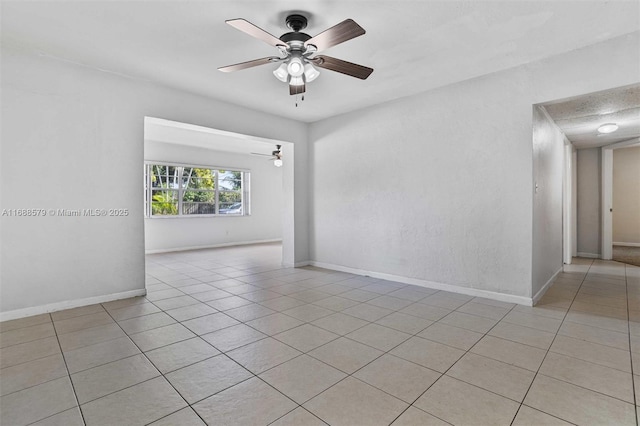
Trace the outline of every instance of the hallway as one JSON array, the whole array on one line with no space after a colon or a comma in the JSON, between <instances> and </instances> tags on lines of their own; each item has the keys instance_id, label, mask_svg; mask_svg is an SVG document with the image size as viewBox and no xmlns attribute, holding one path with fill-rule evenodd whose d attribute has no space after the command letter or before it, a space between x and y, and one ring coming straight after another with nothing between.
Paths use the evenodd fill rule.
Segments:
<instances>
[{"instance_id":1,"label":"hallway","mask_svg":"<svg viewBox=\"0 0 640 426\"><path fill-rule=\"evenodd\" d=\"M640 247L621 246L617 245L613 245L612 250L612 259L615 261L624 263L636 266L640 266Z\"/></svg>"}]
</instances>

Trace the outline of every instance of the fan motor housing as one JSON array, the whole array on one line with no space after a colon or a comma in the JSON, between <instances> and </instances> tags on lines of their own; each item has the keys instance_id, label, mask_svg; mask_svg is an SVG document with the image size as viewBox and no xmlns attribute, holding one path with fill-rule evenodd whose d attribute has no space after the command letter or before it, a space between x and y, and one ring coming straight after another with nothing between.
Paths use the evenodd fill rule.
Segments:
<instances>
[{"instance_id":1,"label":"fan motor housing","mask_svg":"<svg viewBox=\"0 0 640 426\"><path fill-rule=\"evenodd\" d=\"M311 36L305 33L299 31L307 27L307 18L300 14L292 14L287 16L285 21L288 28L292 29L294 31L287 33L283 34L279 39L290 45L293 49L300 48L301 50L301 45L305 42L311 38Z\"/></svg>"},{"instance_id":2,"label":"fan motor housing","mask_svg":"<svg viewBox=\"0 0 640 426\"><path fill-rule=\"evenodd\" d=\"M299 42L303 43L310 39L312 37L311 36L305 33L297 32L290 32L282 35L279 39L286 43L293 42Z\"/></svg>"}]
</instances>

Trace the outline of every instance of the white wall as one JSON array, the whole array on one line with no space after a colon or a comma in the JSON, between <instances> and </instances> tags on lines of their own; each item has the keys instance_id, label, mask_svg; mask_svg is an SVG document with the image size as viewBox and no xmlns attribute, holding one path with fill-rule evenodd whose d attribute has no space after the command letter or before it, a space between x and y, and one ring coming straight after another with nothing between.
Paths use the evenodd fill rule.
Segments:
<instances>
[{"instance_id":1,"label":"white wall","mask_svg":"<svg viewBox=\"0 0 640 426\"><path fill-rule=\"evenodd\" d=\"M577 238L578 232L577 217L578 213L577 202L577 189L578 185L577 172L577 151L575 148L572 150L571 167L571 216L572 214L571 227L572 227L571 232L572 237L571 240L571 256L577 256Z\"/></svg>"},{"instance_id":2,"label":"white wall","mask_svg":"<svg viewBox=\"0 0 640 426\"><path fill-rule=\"evenodd\" d=\"M0 208L128 208L130 216L117 218L31 218L1 217L0 320L24 314L28 308L69 304L144 289L144 235L140 187L143 157L143 118L150 116L295 143L294 167L283 170L284 181L295 179L294 202L286 201L285 212L293 226L282 233L296 241L294 247L283 255L294 263L313 259L319 262L450 285L462 291L475 289L528 298L532 296L532 192L531 104L637 83L639 72L638 32L549 59L315 123L309 127L313 153L308 150L305 124L74 64L24 52L3 45L1 69L2 141ZM313 211L308 211L308 197L312 197ZM310 170L308 156L313 154L314 164Z\"/></svg>"},{"instance_id":3,"label":"white wall","mask_svg":"<svg viewBox=\"0 0 640 426\"><path fill-rule=\"evenodd\" d=\"M272 162L263 157L211 150L197 147L150 141L145 141L145 160L201 165L221 166L228 169L240 169L251 172L250 194L251 216L188 217L190 218L145 218L145 245L147 252L169 251L180 249L282 239L283 191L283 179L282 168L275 167Z\"/></svg>"},{"instance_id":4,"label":"white wall","mask_svg":"<svg viewBox=\"0 0 640 426\"><path fill-rule=\"evenodd\" d=\"M602 230L600 213L601 209L601 152L600 148L591 148L577 150L577 252L578 256L589 257L599 257L601 253L600 247L601 247Z\"/></svg>"},{"instance_id":5,"label":"white wall","mask_svg":"<svg viewBox=\"0 0 640 426\"><path fill-rule=\"evenodd\" d=\"M0 320L90 300L144 289L144 237L141 195L143 152L143 128L145 116L157 117L240 133L296 143L294 166L287 172L295 176L295 203L287 210L296 231L287 230L296 247L288 255L294 261L308 260L308 235L307 125L175 90L2 46L1 80L2 128L1 209L40 208L128 208L130 213L128 217L58 217L32 218L2 217L1 228L2 264L0 294Z\"/></svg>"},{"instance_id":6,"label":"white wall","mask_svg":"<svg viewBox=\"0 0 640 426\"><path fill-rule=\"evenodd\" d=\"M613 242L636 245L640 245L640 146L623 148L613 150Z\"/></svg>"},{"instance_id":7,"label":"white wall","mask_svg":"<svg viewBox=\"0 0 640 426\"><path fill-rule=\"evenodd\" d=\"M526 296L530 288L531 260L531 103L519 110L513 105L526 97L519 80L524 80L525 75L521 70L510 83L492 75L314 124L311 129L313 171L312 186L313 201L312 258L318 262L469 288ZM526 140L527 144L514 143L519 139Z\"/></svg>"},{"instance_id":8,"label":"white wall","mask_svg":"<svg viewBox=\"0 0 640 426\"><path fill-rule=\"evenodd\" d=\"M509 70L478 78L312 124L310 130L312 177L311 257L316 263L391 275L397 279L475 294L487 291L497 298L507 294L511 300L528 303L532 296L533 209L532 105L637 82L639 73L638 33ZM609 61L593 61L594 57L606 56Z\"/></svg>"},{"instance_id":9,"label":"white wall","mask_svg":"<svg viewBox=\"0 0 640 426\"><path fill-rule=\"evenodd\" d=\"M563 134L545 112L542 107L533 107L533 177L534 181L533 208L533 225L532 296L543 292L554 277L562 269L563 261L563 188L564 156L565 146L568 142Z\"/></svg>"}]
</instances>

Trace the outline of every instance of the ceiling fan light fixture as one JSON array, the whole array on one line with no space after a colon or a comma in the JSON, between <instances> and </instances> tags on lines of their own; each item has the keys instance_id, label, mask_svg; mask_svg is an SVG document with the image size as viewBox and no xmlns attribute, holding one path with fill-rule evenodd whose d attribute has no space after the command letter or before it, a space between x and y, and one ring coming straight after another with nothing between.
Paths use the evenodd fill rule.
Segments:
<instances>
[{"instance_id":1,"label":"ceiling fan light fixture","mask_svg":"<svg viewBox=\"0 0 640 426\"><path fill-rule=\"evenodd\" d=\"M304 73L306 82L311 82L315 80L320 74L320 72L316 69L309 63L307 63L304 68L305 68Z\"/></svg>"},{"instance_id":2,"label":"ceiling fan light fixture","mask_svg":"<svg viewBox=\"0 0 640 426\"><path fill-rule=\"evenodd\" d=\"M289 94L296 97L296 106L298 106L298 95L303 101L306 88L306 84L315 80L320 74L317 68L325 69L363 80L367 79L372 72L372 68L367 67L324 55L315 55L320 52L365 34L365 30L352 19L346 19L313 37L300 31L307 27L307 18L304 14L294 13L286 16L286 24L292 31L282 35L278 38L259 27L246 20L241 18L226 20L227 24L279 50L279 56L271 56L217 68L225 73L243 70L266 64L280 63L279 67L273 71L274 76L281 81L289 84Z\"/></svg>"},{"instance_id":3,"label":"ceiling fan light fixture","mask_svg":"<svg viewBox=\"0 0 640 426\"><path fill-rule=\"evenodd\" d=\"M304 78L300 76L301 77L296 77L292 76L289 82L290 85L296 86L300 86L305 84Z\"/></svg>"},{"instance_id":4,"label":"ceiling fan light fixture","mask_svg":"<svg viewBox=\"0 0 640 426\"><path fill-rule=\"evenodd\" d=\"M293 77L300 77L304 73L305 69L304 65L301 59L297 57L292 57L287 66L287 70L289 74Z\"/></svg>"},{"instance_id":5,"label":"ceiling fan light fixture","mask_svg":"<svg viewBox=\"0 0 640 426\"><path fill-rule=\"evenodd\" d=\"M607 123L602 125L597 129L599 133L604 134L615 132L619 127L617 124L613 123Z\"/></svg>"},{"instance_id":6,"label":"ceiling fan light fixture","mask_svg":"<svg viewBox=\"0 0 640 426\"><path fill-rule=\"evenodd\" d=\"M277 167L282 167L283 163L283 162L280 158L276 158L274 161L274 166Z\"/></svg>"},{"instance_id":7,"label":"ceiling fan light fixture","mask_svg":"<svg viewBox=\"0 0 640 426\"><path fill-rule=\"evenodd\" d=\"M283 62L277 69L273 71L274 76L279 80L285 83L288 81L288 77L287 64Z\"/></svg>"}]
</instances>

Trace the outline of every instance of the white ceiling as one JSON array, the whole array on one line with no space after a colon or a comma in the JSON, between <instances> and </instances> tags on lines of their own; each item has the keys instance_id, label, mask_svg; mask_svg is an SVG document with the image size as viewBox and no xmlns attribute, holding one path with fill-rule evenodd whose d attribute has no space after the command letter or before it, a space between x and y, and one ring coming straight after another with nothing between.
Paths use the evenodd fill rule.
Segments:
<instances>
[{"instance_id":1,"label":"white ceiling","mask_svg":"<svg viewBox=\"0 0 640 426\"><path fill-rule=\"evenodd\" d=\"M577 149L600 147L627 140L640 137L640 85L635 85L584 95L568 100L546 104L544 106L550 116ZM620 128L616 131L608 134L599 134L597 128L606 123L616 123Z\"/></svg>"},{"instance_id":2,"label":"white ceiling","mask_svg":"<svg viewBox=\"0 0 640 426\"><path fill-rule=\"evenodd\" d=\"M636 31L640 28L640 2L634 1L433 1L423 0L363 1L312 0L298 1L267 0L257 1L208 1L2 1L1 33L3 42L100 69L154 82L298 120L310 122L544 58ZM242 17L277 36L285 32L284 18L290 11L304 11L310 18L308 33L314 35L347 18L352 18L367 31L365 35L327 50L325 54L375 68L374 73L365 81L324 70L319 78L307 87L306 99L297 109L286 85L275 79L271 72L278 65L267 65L230 74L218 72L217 67L277 54L275 49L225 24L226 19Z\"/></svg>"}]
</instances>

